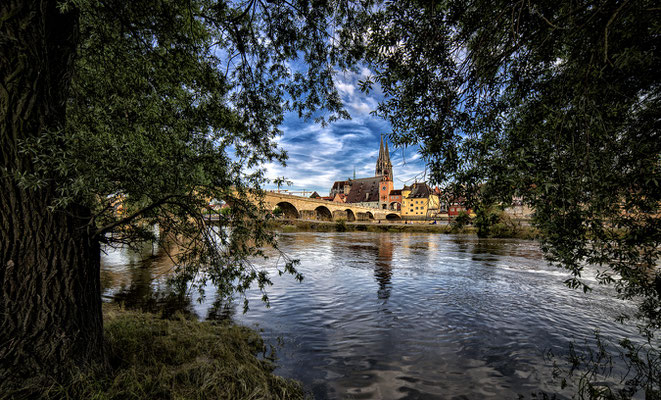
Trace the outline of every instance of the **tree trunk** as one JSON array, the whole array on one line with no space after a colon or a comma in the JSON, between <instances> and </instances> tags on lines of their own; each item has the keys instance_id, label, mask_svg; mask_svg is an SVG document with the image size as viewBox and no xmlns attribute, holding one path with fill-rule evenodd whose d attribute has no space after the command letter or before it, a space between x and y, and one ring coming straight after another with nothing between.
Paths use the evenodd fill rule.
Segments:
<instances>
[{"instance_id":1,"label":"tree trunk","mask_svg":"<svg viewBox=\"0 0 661 400\"><path fill-rule=\"evenodd\" d=\"M91 233L89 209L76 204L64 210L51 210L52 201L56 195L57 179L55 174L36 170L34 157L21 151L26 141L46 134L56 138L64 127L66 103L77 42L78 18L76 11L59 12L54 1L27 1L1 0L0 5L0 291L0 386L18 384L32 378L48 376L65 379L73 366L84 368L103 358L103 340L99 270L99 245ZM25 185L20 176L37 176L43 180L40 185Z\"/></svg>"}]
</instances>

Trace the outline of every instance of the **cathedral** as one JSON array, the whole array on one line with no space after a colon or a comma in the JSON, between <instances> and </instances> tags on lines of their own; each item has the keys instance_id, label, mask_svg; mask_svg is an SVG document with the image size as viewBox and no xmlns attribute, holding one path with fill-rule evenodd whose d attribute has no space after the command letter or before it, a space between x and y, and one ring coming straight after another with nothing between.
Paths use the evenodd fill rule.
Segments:
<instances>
[{"instance_id":1,"label":"cathedral","mask_svg":"<svg viewBox=\"0 0 661 400\"><path fill-rule=\"evenodd\" d=\"M400 212L403 218L426 220L430 218L437 218L442 214L446 216L458 215L460 209L466 211L459 199L450 210L447 203L441 201L441 191L437 188L432 188L425 182L415 182L409 186L405 186L401 189L394 190L393 167L391 163L387 139L385 143L382 134L380 143L379 154L376 161L375 176L364 178L355 178L346 180L334 182L328 197L317 197L330 201L354 204L358 206L390 210Z\"/></svg>"},{"instance_id":2,"label":"cathedral","mask_svg":"<svg viewBox=\"0 0 661 400\"><path fill-rule=\"evenodd\" d=\"M345 181L335 181L331 189L330 194L330 198L341 197L345 203L354 203L361 206L383 209L389 209L390 195L394 188L392 164L390 160L388 145L387 140L384 147L383 135L381 138L379 154L376 162L375 177L349 179Z\"/></svg>"}]
</instances>

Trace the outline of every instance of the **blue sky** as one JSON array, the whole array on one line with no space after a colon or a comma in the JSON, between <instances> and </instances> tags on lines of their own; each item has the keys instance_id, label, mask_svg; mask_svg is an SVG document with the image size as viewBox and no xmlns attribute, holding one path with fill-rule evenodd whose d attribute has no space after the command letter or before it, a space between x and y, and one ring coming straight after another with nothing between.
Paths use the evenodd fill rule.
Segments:
<instances>
[{"instance_id":1,"label":"blue sky","mask_svg":"<svg viewBox=\"0 0 661 400\"><path fill-rule=\"evenodd\" d=\"M323 196L327 196L333 182L337 180L344 180L353 176L354 166L357 178L374 176L376 161L379 149L380 135L389 133L391 129L387 121L370 115L383 95L378 90L372 91L369 95L359 92L358 81L369 75L369 70L363 69L360 73L342 72L336 75L336 85L352 119L337 121L324 127L311 121L300 120L295 114L287 115L282 127L283 135L277 139L279 146L287 151L289 157L286 168L275 163L265 164L267 177L271 179L284 176L292 182L292 186L282 188L292 191L316 191ZM390 151L396 190L416 179L422 180L425 167L416 148L396 149L391 146ZM267 185L266 189L274 189L276 185Z\"/></svg>"}]
</instances>

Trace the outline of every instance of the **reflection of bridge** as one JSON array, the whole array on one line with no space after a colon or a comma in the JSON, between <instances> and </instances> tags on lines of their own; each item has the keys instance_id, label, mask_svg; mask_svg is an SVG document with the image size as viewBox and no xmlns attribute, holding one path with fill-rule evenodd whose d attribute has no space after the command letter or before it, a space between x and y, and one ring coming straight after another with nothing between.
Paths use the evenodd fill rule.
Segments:
<instances>
[{"instance_id":1,"label":"reflection of bridge","mask_svg":"<svg viewBox=\"0 0 661 400\"><path fill-rule=\"evenodd\" d=\"M328 221L340 219L344 219L348 221L391 220L401 220L400 212L396 211L358 206L348 203L341 203L296 196L281 193L269 192L265 192L264 199L266 206L272 210L277 206L282 210L284 215L289 218L295 218L324 220Z\"/></svg>"}]
</instances>

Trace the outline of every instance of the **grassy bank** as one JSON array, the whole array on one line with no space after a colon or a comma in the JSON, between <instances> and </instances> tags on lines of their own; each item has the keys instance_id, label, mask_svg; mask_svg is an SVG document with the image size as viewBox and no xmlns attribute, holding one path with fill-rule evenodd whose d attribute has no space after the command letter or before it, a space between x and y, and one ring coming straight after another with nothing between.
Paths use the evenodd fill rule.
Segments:
<instances>
[{"instance_id":1,"label":"grassy bank","mask_svg":"<svg viewBox=\"0 0 661 400\"><path fill-rule=\"evenodd\" d=\"M81 399L300 399L304 398L304 392L298 383L272 374L274 366L271 361L257 358L258 354L266 354L266 348L260 336L251 329L234 325L217 325L181 317L171 320L162 319L152 314L123 310L110 306L104 309L105 334L109 366L105 371L76 377L66 385L55 383L39 387L27 388L19 393L13 393L7 398Z\"/></svg>"},{"instance_id":2,"label":"grassy bank","mask_svg":"<svg viewBox=\"0 0 661 400\"><path fill-rule=\"evenodd\" d=\"M387 223L365 222L367 223L339 221L331 222L308 220L300 220L282 219L270 221L271 227L279 230L283 232L303 232L307 231L326 232L352 232L356 231L377 232L411 232L434 233L460 233L469 234L477 232L473 227L466 227L454 230L448 225L413 224L393 223Z\"/></svg>"},{"instance_id":3,"label":"grassy bank","mask_svg":"<svg viewBox=\"0 0 661 400\"><path fill-rule=\"evenodd\" d=\"M329 222L309 220L278 219L270 222L272 228L285 232L342 232L346 231L351 232L357 231L374 232L405 232L428 233L453 234L477 234L477 229L471 225L460 228L452 227L451 225L439 224L435 225L419 223L408 224L398 223L353 222L349 223L343 221ZM508 238L531 239L537 238L537 233L534 228L527 226L513 226L501 224L495 224L489 237L498 238Z\"/></svg>"}]
</instances>

